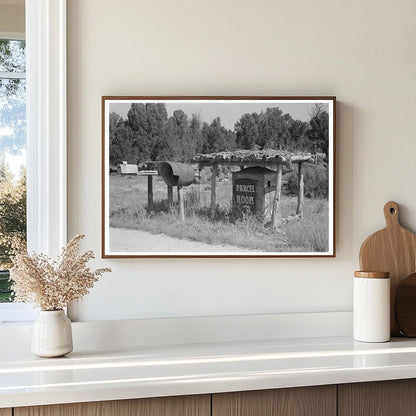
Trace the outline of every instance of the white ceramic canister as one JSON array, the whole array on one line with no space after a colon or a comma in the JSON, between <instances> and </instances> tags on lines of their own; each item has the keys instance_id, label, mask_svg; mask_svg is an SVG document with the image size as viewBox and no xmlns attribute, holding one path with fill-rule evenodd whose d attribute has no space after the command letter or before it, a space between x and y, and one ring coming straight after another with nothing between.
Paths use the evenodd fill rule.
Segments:
<instances>
[{"instance_id":1,"label":"white ceramic canister","mask_svg":"<svg viewBox=\"0 0 416 416\"><path fill-rule=\"evenodd\" d=\"M367 342L386 342L390 340L390 280L388 272L375 272L355 271L354 276L353 313L353 336L356 341Z\"/></svg>"}]
</instances>

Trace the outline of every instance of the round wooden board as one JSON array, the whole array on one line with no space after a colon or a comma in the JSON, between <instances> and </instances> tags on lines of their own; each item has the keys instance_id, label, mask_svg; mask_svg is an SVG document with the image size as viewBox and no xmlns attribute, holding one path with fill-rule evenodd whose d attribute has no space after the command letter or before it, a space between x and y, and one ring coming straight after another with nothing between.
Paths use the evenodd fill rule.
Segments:
<instances>
[{"instance_id":1,"label":"round wooden board","mask_svg":"<svg viewBox=\"0 0 416 416\"><path fill-rule=\"evenodd\" d=\"M395 318L397 324L402 334L408 337L416 337L416 271L401 280L397 287L394 306Z\"/></svg>"}]
</instances>

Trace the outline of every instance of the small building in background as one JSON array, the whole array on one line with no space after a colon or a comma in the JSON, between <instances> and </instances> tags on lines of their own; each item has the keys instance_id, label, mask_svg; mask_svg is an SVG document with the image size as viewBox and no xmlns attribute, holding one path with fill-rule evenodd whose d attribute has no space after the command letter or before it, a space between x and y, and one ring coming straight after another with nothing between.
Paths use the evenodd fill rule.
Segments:
<instances>
[{"instance_id":1,"label":"small building in background","mask_svg":"<svg viewBox=\"0 0 416 416\"><path fill-rule=\"evenodd\" d=\"M123 175L138 175L138 168L137 164L129 164L125 161L123 161L123 163L119 165L120 173Z\"/></svg>"}]
</instances>

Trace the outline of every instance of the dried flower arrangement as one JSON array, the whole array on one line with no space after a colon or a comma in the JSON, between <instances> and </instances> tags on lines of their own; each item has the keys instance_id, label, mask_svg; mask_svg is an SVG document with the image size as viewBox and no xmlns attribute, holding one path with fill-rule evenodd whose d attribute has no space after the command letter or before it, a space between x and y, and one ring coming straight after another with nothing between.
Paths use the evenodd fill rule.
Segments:
<instances>
[{"instance_id":1,"label":"dried flower arrangement","mask_svg":"<svg viewBox=\"0 0 416 416\"><path fill-rule=\"evenodd\" d=\"M57 261L54 261L44 254L35 254L29 255L25 249L16 253L12 260L13 266L10 272L10 278L14 282L12 288L15 294L15 301L32 303L38 306L41 310L50 311L60 310L69 305L72 301L80 299L87 294L102 274L112 270L108 268L103 268L92 271L87 266L88 261L94 258L93 252L89 251L78 255L80 242L85 235L76 235L63 249Z\"/></svg>"}]
</instances>

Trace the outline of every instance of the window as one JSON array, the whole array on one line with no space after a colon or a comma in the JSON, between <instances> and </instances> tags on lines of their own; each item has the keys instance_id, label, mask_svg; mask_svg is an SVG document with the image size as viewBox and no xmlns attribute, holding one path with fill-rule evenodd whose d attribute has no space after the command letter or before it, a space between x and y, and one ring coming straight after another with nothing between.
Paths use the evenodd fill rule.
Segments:
<instances>
[{"instance_id":1,"label":"window","mask_svg":"<svg viewBox=\"0 0 416 416\"><path fill-rule=\"evenodd\" d=\"M27 246L29 251L42 252L52 257L56 256L60 249L66 242L66 0L25 0L26 42L26 59L27 85L24 75L25 71L7 71L6 81L10 79L20 79L19 84L26 86L26 129L27 193ZM34 315L32 305L9 303L0 303L0 322L30 321ZM0 39L23 40L23 36L15 38L0 33Z\"/></svg>"},{"instance_id":2,"label":"window","mask_svg":"<svg viewBox=\"0 0 416 416\"><path fill-rule=\"evenodd\" d=\"M10 265L10 250L12 242L18 239L25 241L26 237L26 91L26 48L23 34L0 34L0 323L7 322L26 321L31 319L33 315L30 305L8 303L13 299L10 288L9 274L7 269Z\"/></svg>"},{"instance_id":3,"label":"window","mask_svg":"<svg viewBox=\"0 0 416 416\"><path fill-rule=\"evenodd\" d=\"M12 298L10 289L9 274L7 270L10 266L10 252L14 243L18 240L25 244L26 240L26 71L25 41L14 39L0 39L0 303L10 302Z\"/></svg>"},{"instance_id":4,"label":"window","mask_svg":"<svg viewBox=\"0 0 416 416\"><path fill-rule=\"evenodd\" d=\"M27 320L32 317L30 305L5 305L12 301L11 282L9 281L10 253L12 245L19 241L24 245L26 241L26 88L26 47L22 34L0 34L0 322Z\"/></svg>"}]
</instances>

